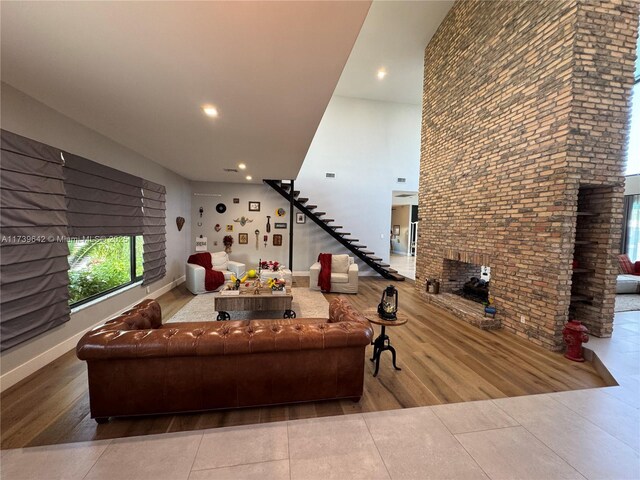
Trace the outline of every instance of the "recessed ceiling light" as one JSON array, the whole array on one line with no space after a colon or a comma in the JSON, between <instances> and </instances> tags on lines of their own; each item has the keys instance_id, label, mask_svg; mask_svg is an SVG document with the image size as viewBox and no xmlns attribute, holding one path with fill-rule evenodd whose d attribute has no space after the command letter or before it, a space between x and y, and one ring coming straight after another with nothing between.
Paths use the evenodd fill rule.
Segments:
<instances>
[{"instance_id":1,"label":"recessed ceiling light","mask_svg":"<svg viewBox=\"0 0 640 480\"><path fill-rule=\"evenodd\" d=\"M251 175L247 175L246 178L246 180L250 180L248 181L252 180L252 176Z\"/></svg>"},{"instance_id":2,"label":"recessed ceiling light","mask_svg":"<svg viewBox=\"0 0 640 480\"><path fill-rule=\"evenodd\" d=\"M214 118L218 117L218 112L216 107L212 105L204 105L203 104L202 109L207 116Z\"/></svg>"},{"instance_id":3,"label":"recessed ceiling light","mask_svg":"<svg viewBox=\"0 0 640 480\"><path fill-rule=\"evenodd\" d=\"M382 68L377 71L377 76L379 80L380 80L384 79L387 74L386 70L383 68Z\"/></svg>"},{"instance_id":4,"label":"recessed ceiling light","mask_svg":"<svg viewBox=\"0 0 640 480\"><path fill-rule=\"evenodd\" d=\"M241 163L237 165L240 170L245 170L246 168L246 164L242 163Z\"/></svg>"}]
</instances>

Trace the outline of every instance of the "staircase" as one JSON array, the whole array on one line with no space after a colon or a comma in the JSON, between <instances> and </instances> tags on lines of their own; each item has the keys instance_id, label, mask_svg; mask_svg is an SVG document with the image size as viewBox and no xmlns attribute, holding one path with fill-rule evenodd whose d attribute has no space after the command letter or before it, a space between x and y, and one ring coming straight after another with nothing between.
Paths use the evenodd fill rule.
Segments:
<instances>
[{"instance_id":1,"label":"staircase","mask_svg":"<svg viewBox=\"0 0 640 480\"><path fill-rule=\"evenodd\" d=\"M294 197L293 203L296 208L314 222L362 261L386 279L398 281L404 281L404 277L398 274L396 270L392 269L389 264L383 263L381 257L377 257L373 251L367 250L367 246L359 243L359 239L350 237L351 233L342 231L343 226L334 224L335 220L331 218L325 218L327 212L317 211L318 206L310 204L308 198L300 197L300 191L293 191ZM283 183L279 180L264 180L264 182L289 201L291 197L291 184Z\"/></svg>"}]
</instances>

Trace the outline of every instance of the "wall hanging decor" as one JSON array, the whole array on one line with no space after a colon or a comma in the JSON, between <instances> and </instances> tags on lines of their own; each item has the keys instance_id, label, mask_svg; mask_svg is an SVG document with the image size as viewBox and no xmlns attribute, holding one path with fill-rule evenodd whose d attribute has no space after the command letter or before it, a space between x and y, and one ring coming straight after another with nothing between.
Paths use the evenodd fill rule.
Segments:
<instances>
[{"instance_id":1,"label":"wall hanging decor","mask_svg":"<svg viewBox=\"0 0 640 480\"><path fill-rule=\"evenodd\" d=\"M220 224L216 224L214 227L215 231L218 232L220 231L222 227L221 226Z\"/></svg>"},{"instance_id":2,"label":"wall hanging decor","mask_svg":"<svg viewBox=\"0 0 640 480\"><path fill-rule=\"evenodd\" d=\"M273 245L276 246L282 246L282 235L278 234L274 234L273 237Z\"/></svg>"},{"instance_id":3,"label":"wall hanging decor","mask_svg":"<svg viewBox=\"0 0 640 480\"><path fill-rule=\"evenodd\" d=\"M176 220L176 224L179 232L180 231L181 231L183 227L185 222L185 218L183 217L177 217Z\"/></svg>"},{"instance_id":4,"label":"wall hanging decor","mask_svg":"<svg viewBox=\"0 0 640 480\"><path fill-rule=\"evenodd\" d=\"M276 211L276 213L278 217L282 217L286 215L286 212L284 208L278 208Z\"/></svg>"},{"instance_id":5,"label":"wall hanging decor","mask_svg":"<svg viewBox=\"0 0 640 480\"><path fill-rule=\"evenodd\" d=\"M268 235L264 235L263 239L265 248L267 247L268 241Z\"/></svg>"},{"instance_id":6,"label":"wall hanging decor","mask_svg":"<svg viewBox=\"0 0 640 480\"><path fill-rule=\"evenodd\" d=\"M251 212L259 212L260 210L260 202L254 201L249 201L248 204L248 210Z\"/></svg>"},{"instance_id":7,"label":"wall hanging decor","mask_svg":"<svg viewBox=\"0 0 640 480\"><path fill-rule=\"evenodd\" d=\"M239 204L239 200L240 202L239 198L233 198L233 203L235 204Z\"/></svg>"},{"instance_id":8,"label":"wall hanging decor","mask_svg":"<svg viewBox=\"0 0 640 480\"><path fill-rule=\"evenodd\" d=\"M216 211L221 214L226 212L227 207L226 206L224 203L218 203L216 206Z\"/></svg>"},{"instance_id":9,"label":"wall hanging decor","mask_svg":"<svg viewBox=\"0 0 640 480\"><path fill-rule=\"evenodd\" d=\"M296 216L296 223L299 224L305 224L306 222L306 218L305 214L301 213L297 213Z\"/></svg>"},{"instance_id":10,"label":"wall hanging decor","mask_svg":"<svg viewBox=\"0 0 640 480\"><path fill-rule=\"evenodd\" d=\"M260 249L259 248L259 236L260 232L257 228L254 233L255 233L256 241L256 250Z\"/></svg>"},{"instance_id":11,"label":"wall hanging decor","mask_svg":"<svg viewBox=\"0 0 640 480\"><path fill-rule=\"evenodd\" d=\"M253 222L253 219L249 219L248 217L242 216L240 218L234 219L234 222L240 223L241 226L245 226L248 222L249 223Z\"/></svg>"},{"instance_id":12,"label":"wall hanging decor","mask_svg":"<svg viewBox=\"0 0 640 480\"><path fill-rule=\"evenodd\" d=\"M287 223L285 222L277 222L274 224L274 228L277 229L286 229L287 227Z\"/></svg>"},{"instance_id":13,"label":"wall hanging decor","mask_svg":"<svg viewBox=\"0 0 640 480\"><path fill-rule=\"evenodd\" d=\"M229 232L233 232L233 225L231 224L227 224L226 227L226 231Z\"/></svg>"},{"instance_id":14,"label":"wall hanging decor","mask_svg":"<svg viewBox=\"0 0 640 480\"><path fill-rule=\"evenodd\" d=\"M199 215L200 219L202 219L204 210L202 206L200 207L199 208ZM200 221L196 224L200 227L204 224Z\"/></svg>"},{"instance_id":15,"label":"wall hanging decor","mask_svg":"<svg viewBox=\"0 0 640 480\"><path fill-rule=\"evenodd\" d=\"M238 241L239 244L248 244L248 234L246 233L239 233L238 236L239 240Z\"/></svg>"},{"instance_id":16,"label":"wall hanging decor","mask_svg":"<svg viewBox=\"0 0 640 480\"><path fill-rule=\"evenodd\" d=\"M234 242L234 238L230 235L226 235L223 239L223 243L225 247L225 252L228 254L232 252L231 248Z\"/></svg>"},{"instance_id":17,"label":"wall hanging decor","mask_svg":"<svg viewBox=\"0 0 640 480\"><path fill-rule=\"evenodd\" d=\"M207 237L199 236L201 237L196 237L195 242L195 251L198 252L203 251L207 251Z\"/></svg>"},{"instance_id":18,"label":"wall hanging decor","mask_svg":"<svg viewBox=\"0 0 640 480\"><path fill-rule=\"evenodd\" d=\"M267 216L266 231L268 233L270 233L271 229L270 220L270 216Z\"/></svg>"}]
</instances>

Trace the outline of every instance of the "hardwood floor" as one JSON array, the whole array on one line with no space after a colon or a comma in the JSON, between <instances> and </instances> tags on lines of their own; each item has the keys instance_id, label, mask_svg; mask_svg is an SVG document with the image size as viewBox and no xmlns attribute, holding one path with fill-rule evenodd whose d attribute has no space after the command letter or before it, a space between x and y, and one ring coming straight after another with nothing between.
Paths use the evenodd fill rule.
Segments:
<instances>
[{"instance_id":1,"label":"hardwood floor","mask_svg":"<svg viewBox=\"0 0 640 480\"><path fill-rule=\"evenodd\" d=\"M398 364L403 371L393 371L389 353L383 353L378 377L373 377L373 364L368 360L372 347L367 348L364 395L358 404L349 400L218 411L205 413L114 419L108 424L98 425L90 417L85 363L76 358L75 351L71 351L3 393L0 398L1 449L212 428L226 426L375 411L606 386L589 362L581 364L565 360L561 354L550 352L504 331L481 331L422 301L416 293L412 281L394 283L399 292L400 308L411 318L408 324L386 330L398 352ZM359 294L346 296L357 308L363 309L377 305L382 290L389 282L375 277L361 277ZM164 318L168 319L194 297L182 285L160 297ZM308 278L295 278L295 286L308 286ZM337 295L325 295L329 300Z\"/></svg>"}]
</instances>

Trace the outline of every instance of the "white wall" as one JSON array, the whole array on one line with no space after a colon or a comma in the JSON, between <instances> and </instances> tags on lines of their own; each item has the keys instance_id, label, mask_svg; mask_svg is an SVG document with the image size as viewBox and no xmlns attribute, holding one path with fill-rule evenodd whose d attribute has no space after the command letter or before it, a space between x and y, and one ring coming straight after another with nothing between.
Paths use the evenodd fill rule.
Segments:
<instances>
[{"instance_id":1,"label":"white wall","mask_svg":"<svg viewBox=\"0 0 640 480\"><path fill-rule=\"evenodd\" d=\"M640 194L640 175L633 175L625 177L625 190L624 195L635 195Z\"/></svg>"},{"instance_id":2,"label":"white wall","mask_svg":"<svg viewBox=\"0 0 640 480\"><path fill-rule=\"evenodd\" d=\"M331 100L317 131L296 181L296 189L302 191L301 196L310 198L309 204L318 204L318 210L327 212L327 217L336 219L336 223L343 226L378 256L388 261L389 255L392 190L418 191L421 113L421 106L334 96ZM308 222L296 233L295 242L294 270L304 269L314 262L319 252L346 253L332 238L313 223ZM326 172L336 173L336 178L326 178ZM397 177L406 177L406 183L397 183ZM361 272L372 271L361 263Z\"/></svg>"},{"instance_id":3,"label":"white wall","mask_svg":"<svg viewBox=\"0 0 640 480\"><path fill-rule=\"evenodd\" d=\"M193 193L220 194L220 197L199 196L193 195L191 201L191 236L189 240L189 249L195 251L195 238L201 234L207 238L209 252L224 251L223 237L229 234L235 239L229 259L245 263L247 270L257 267L259 259L275 261L288 266L289 247L289 229L292 219L289 210L289 203L280 195L267 185L200 182L192 182L191 186ZM248 212L248 201L260 201L260 212ZM238 233L248 233L249 243L245 245L239 245ZM241 215L254 220L243 227L233 219L240 219ZM282 234L282 246L273 246L273 234ZM226 204L227 209L224 214L217 213L215 206L220 203ZM286 229L275 229L275 222L288 224ZM256 250L255 234L255 229L260 230L258 248ZM267 215L270 215L271 233L266 232ZM278 217L275 211L282 207L286 212L283 217ZM233 232L226 232L226 225L233 225ZM268 235L268 243L266 248L263 241L264 235ZM200 220L199 211L200 206L205 210ZM217 233L214 228L219 223L222 229ZM238 204L233 203L234 198L240 199Z\"/></svg>"},{"instance_id":4,"label":"white wall","mask_svg":"<svg viewBox=\"0 0 640 480\"><path fill-rule=\"evenodd\" d=\"M184 262L189 251L191 195L190 184L186 179L125 147L76 122L10 86L2 82L1 87L1 128L59 148L120 170L166 186L167 226L167 277L149 286L152 292L172 285L174 281L179 282L184 275ZM147 294L145 288L139 286L127 290L73 313L70 321L2 353L0 373L14 372L3 378L3 389L34 367L39 368L37 357L46 353L49 362L55 357L50 350L61 344L65 345L80 332L109 317L141 299ZM177 216L185 217L186 223L181 232L177 231L175 220Z\"/></svg>"}]
</instances>

